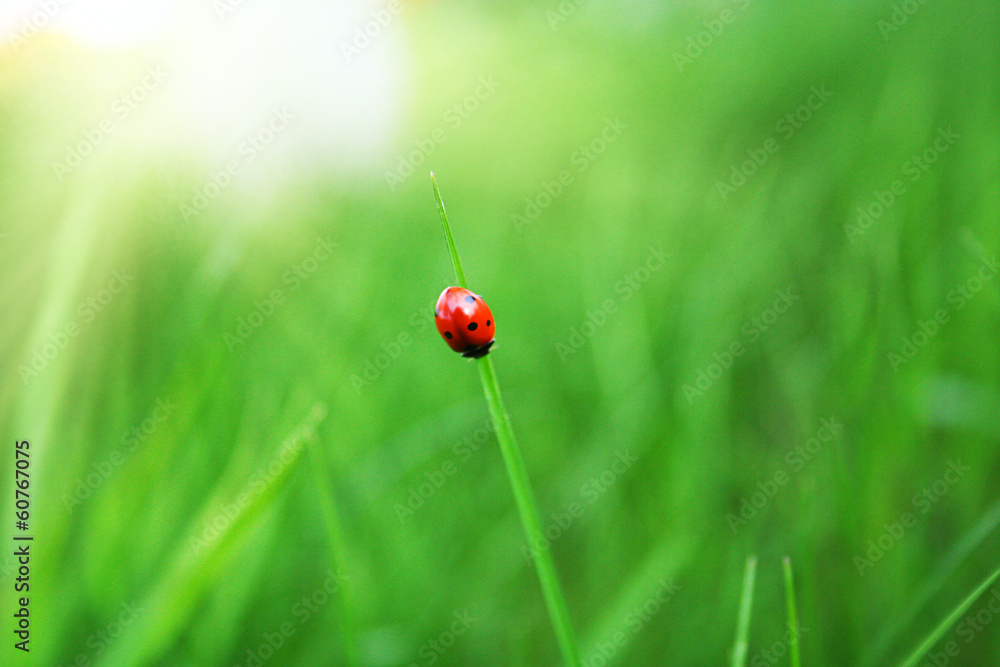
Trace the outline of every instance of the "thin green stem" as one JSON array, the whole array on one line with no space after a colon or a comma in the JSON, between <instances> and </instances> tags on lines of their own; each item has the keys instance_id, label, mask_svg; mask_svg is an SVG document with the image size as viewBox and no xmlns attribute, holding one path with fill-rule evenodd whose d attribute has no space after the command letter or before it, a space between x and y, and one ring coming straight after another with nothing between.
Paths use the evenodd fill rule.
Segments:
<instances>
[{"instance_id":1,"label":"thin green stem","mask_svg":"<svg viewBox=\"0 0 1000 667\"><path fill-rule=\"evenodd\" d=\"M790 661L791 667L801 667L799 639L799 627L798 623L794 587L794 578L790 558L786 556L783 560L784 579L785 585L788 621L790 637Z\"/></svg>"},{"instance_id":2,"label":"thin green stem","mask_svg":"<svg viewBox=\"0 0 1000 667\"><path fill-rule=\"evenodd\" d=\"M748 637L752 608L757 561L756 556L750 555L746 559L741 598L738 617L736 636L732 653L732 667L744 667L746 660L746 655L748 651Z\"/></svg>"},{"instance_id":3,"label":"thin green stem","mask_svg":"<svg viewBox=\"0 0 1000 667\"><path fill-rule=\"evenodd\" d=\"M504 405L490 355L479 359L479 371L489 407L496 429L497 438L501 449L524 529L532 546L531 552L543 593L556 633L565 664L578 667L580 662L576 639L563 593L551 553L547 548L534 548L544 535L522 455L514 437Z\"/></svg>"},{"instance_id":4,"label":"thin green stem","mask_svg":"<svg viewBox=\"0 0 1000 667\"><path fill-rule=\"evenodd\" d=\"M515 439L508 415L505 408L490 355L477 359L482 384L522 523L530 545L537 544L544 534L523 457ZM567 667L579 667L581 663L577 641L551 552L543 548L532 548L533 560L564 662ZM438 187L432 172L431 177L441 218L459 285L467 288L467 284Z\"/></svg>"}]
</instances>

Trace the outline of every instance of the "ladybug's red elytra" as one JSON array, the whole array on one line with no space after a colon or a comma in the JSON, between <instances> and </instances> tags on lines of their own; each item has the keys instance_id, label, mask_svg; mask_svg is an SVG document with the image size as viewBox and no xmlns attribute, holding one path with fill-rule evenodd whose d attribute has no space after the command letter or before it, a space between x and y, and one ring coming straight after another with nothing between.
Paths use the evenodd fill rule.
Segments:
<instances>
[{"instance_id":1,"label":"ladybug's red elytra","mask_svg":"<svg viewBox=\"0 0 1000 667\"><path fill-rule=\"evenodd\" d=\"M452 286L444 289L437 301L435 308L435 321L438 331L452 350L462 353L462 357L477 358L485 356L494 342L495 322L489 307L481 297L462 287Z\"/></svg>"}]
</instances>

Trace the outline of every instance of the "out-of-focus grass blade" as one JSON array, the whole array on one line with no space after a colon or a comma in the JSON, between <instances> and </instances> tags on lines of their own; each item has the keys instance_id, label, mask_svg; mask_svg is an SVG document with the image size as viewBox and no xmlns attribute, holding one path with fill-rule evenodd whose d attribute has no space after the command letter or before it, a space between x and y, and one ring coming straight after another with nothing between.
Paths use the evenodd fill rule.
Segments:
<instances>
[{"instance_id":1,"label":"out-of-focus grass blade","mask_svg":"<svg viewBox=\"0 0 1000 667\"><path fill-rule=\"evenodd\" d=\"M201 528L219 512L216 494L208 499L193 524L190 538L179 543L171 561L174 565L140 606L144 613L128 627L127 631L102 660L102 664L117 665L156 664L182 631L202 595L219 575L233 551L234 547L260 519L262 514L271 507L300 461L303 450L315 436L316 427L326 416L326 408L317 404L309 416L276 450L271 460L281 462L282 466L262 490L250 499L242 511L222 528L212 542L199 549L193 548Z\"/></svg>"},{"instance_id":2,"label":"out-of-focus grass blade","mask_svg":"<svg viewBox=\"0 0 1000 667\"><path fill-rule=\"evenodd\" d=\"M581 645L585 664L589 664L587 655L592 655L596 645L621 631L630 613L663 584L659 582L669 580L689 562L697 547L696 540L672 537L664 540L650 553L645 562L617 594L614 599L603 606L604 610L598 620L594 622ZM606 659L605 666L609 667L623 660L627 652L621 649Z\"/></svg>"},{"instance_id":3,"label":"out-of-focus grass blade","mask_svg":"<svg viewBox=\"0 0 1000 667\"><path fill-rule=\"evenodd\" d=\"M746 559L736 636L732 652L732 667L743 667L746 661L746 656L748 649L748 635L752 609L757 560L756 555L750 555Z\"/></svg>"},{"instance_id":4,"label":"out-of-focus grass blade","mask_svg":"<svg viewBox=\"0 0 1000 667\"><path fill-rule=\"evenodd\" d=\"M996 501L975 526L966 533L963 537L940 562L935 571L923 586L913 597L912 601L891 623L887 624L872 643L861 664L872 666L882 664L885 654L897 639L901 631L909 625L917 614L938 591L957 568L1000 524L1000 501Z\"/></svg>"},{"instance_id":5,"label":"out-of-focus grass blade","mask_svg":"<svg viewBox=\"0 0 1000 667\"><path fill-rule=\"evenodd\" d=\"M327 466L327 459L320 443L314 440L309 447L310 454L314 460L313 465L314 478L317 486L317 496L319 497L330 547L332 565L337 576L349 579L345 574L348 569L345 562L346 547L343 537L342 525ZM354 605L347 583L341 582L335 595L335 600L339 607L341 627L345 650L346 661L349 667L355 667L360 664L359 659Z\"/></svg>"},{"instance_id":6,"label":"out-of-focus grass blade","mask_svg":"<svg viewBox=\"0 0 1000 667\"><path fill-rule=\"evenodd\" d=\"M958 619L1000 576L1000 569L997 569L953 610L926 638L901 665L901 667L911 667L918 664L922 658L941 638Z\"/></svg>"},{"instance_id":7,"label":"out-of-focus grass blade","mask_svg":"<svg viewBox=\"0 0 1000 667\"><path fill-rule=\"evenodd\" d=\"M788 624L790 635L790 659L791 667L800 667L801 663L800 657L799 636L799 628L798 623L794 587L794 579L792 570L790 557L786 556L783 560L783 567L786 597Z\"/></svg>"}]
</instances>

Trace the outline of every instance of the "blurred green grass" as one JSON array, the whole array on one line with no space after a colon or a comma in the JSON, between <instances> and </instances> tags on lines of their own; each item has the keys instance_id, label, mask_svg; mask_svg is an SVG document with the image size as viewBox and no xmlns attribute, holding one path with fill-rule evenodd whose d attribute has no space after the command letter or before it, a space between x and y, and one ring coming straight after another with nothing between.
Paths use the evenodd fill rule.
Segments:
<instances>
[{"instance_id":1,"label":"blurred green grass","mask_svg":"<svg viewBox=\"0 0 1000 667\"><path fill-rule=\"evenodd\" d=\"M426 172L437 173L472 287L486 297L499 321L495 363L544 518L559 527L551 545L588 664L617 631L627 636L608 664L722 664L733 641L744 557L760 555L748 650L752 666L786 631L780 557L791 555L799 588L803 664L861 664L892 620L914 612L877 664L903 659L996 565L1000 540L992 530L920 609L914 595L997 499L1000 303L995 276L959 310L947 296L999 248L998 11L995 5L935 1L883 40L876 23L893 13L892 3L809 6L751 3L680 72L673 57L728 5L686 4L676 8L582 4L553 31L542 7L412 4L392 28L405 35L410 81L399 123L371 167L287 172L261 158L265 185L225 189L199 216L184 222L177 209L219 164L194 157L154 102L130 122L125 134L60 183L50 165L142 68L39 36L27 49L0 55L0 154L3 314L0 420L8 437L31 439L37 555L33 570L34 664L69 664L79 653L104 665L91 638L131 602L150 614L110 644L120 665L170 617L178 623L148 664L240 664L287 621L295 628L268 664L345 664L341 612L332 602L305 616L296 605L322 588L334 563L321 507L325 492L336 500L345 547L342 559L364 665L484 664L555 665L558 654L513 503L472 366L448 352L425 317L451 273ZM231 549L216 577L179 586L173 602L153 605L191 535L205 528L201 512L234 501L319 401L330 413L318 430L333 488L323 489L301 468ZM158 398L178 406L70 513L65 499L154 412ZM854 243L844 228L897 178L908 190ZM390 189L384 174L440 126L448 137L402 184ZM907 510L917 521L862 577L853 561ZM724 202L717 184L771 136L780 148ZM71 320L81 331L27 384L18 369ZM918 180L910 182L902 166L949 126L960 136ZM779 470L790 478L735 534L726 518ZM996 664L1000 658L996 625L989 625L962 649L954 664ZM951 318L897 373L888 360L942 307ZM832 416L844 429L798 471L785 458ZM77 309L124 267L136 278L88 323ZM787 139L774 126L824 84L834 95ZM970 468L924 515L912 501L956 460ZM574 180L523 230L513 219L565 169ZM735 341L746 349L702 394L689 400L684 391ZM493 76L500 85L455 128L443 114L474 91L481 76ZM753 340L743 330L789 285L800 298ZM224 341L277 288L285 298L232 352ZM600 135L608 118L628 126L581 172L573 155ZM335 242L334 254L294 288L284 275L316 252L318 236ZM661 245L671 257L626 299L619 285ZM617 309L564 360L558 351L609 298ZM396 504L405 504L450 461L458 470L402 521ZM466 610L477 620L442 655L429 646ZM657 594L662 579L681 587L651 615L634 612ZM599 480L623 449L639 460L607 485ZM571 502L584 510L563 529Z\"/></svg>"}]
</instances>

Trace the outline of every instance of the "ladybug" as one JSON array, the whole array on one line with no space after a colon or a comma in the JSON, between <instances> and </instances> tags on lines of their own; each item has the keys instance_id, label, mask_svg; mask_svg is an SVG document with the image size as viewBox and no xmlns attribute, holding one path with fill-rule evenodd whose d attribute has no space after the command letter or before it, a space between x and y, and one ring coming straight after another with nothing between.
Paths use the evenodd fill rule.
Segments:
<instances>
[{"instance_id":1,"label":"ladybug","mask_svg":"<svg viewBox=\"0 0 1000 667\"><path fill-rule=\"evenodd\" d=\"M435 321L438 331L452 350L462 353L462 357L477 358L485 356L494 342L495 324L491 310L481 297L462 287L452 286L446 288L438 298L435 308Z\"/></svg>"}]
</instances>

